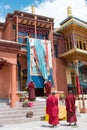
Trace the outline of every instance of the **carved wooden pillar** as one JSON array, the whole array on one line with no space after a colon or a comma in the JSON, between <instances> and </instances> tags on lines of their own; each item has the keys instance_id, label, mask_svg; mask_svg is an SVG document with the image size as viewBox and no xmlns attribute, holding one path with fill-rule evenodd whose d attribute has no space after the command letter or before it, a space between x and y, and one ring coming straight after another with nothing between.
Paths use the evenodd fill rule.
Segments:
<instances>
[{"instance_id":1,"label":"carved wooden pillar","mask_svg":"<svg viewBox=\"0 0 87 130\"><path fill-rule=\"evenodd\" d=\"M12 77L11 86L11 106L12 108L15 107L16 103L16 64L12 64L11 66L12 70L11 68L12 74L11 72L12 76L11 74Z\"/></svg>"},{"instance_id":2,"label":"carved wooden pillar","mask_svg":"<svg viewBox=\"0 0 87 130\"><path fill-rule=\"evenodd\" d=\"M37 17L36 15L35 18L35 38L37 38L37 27L36 25L37 21L36 23Z\"/></svg>"},{"instance_id":3,"label":"carved wooden pillar","mask_svg":"<svg viewBox=\"0 0 87 130\"><path fill-rule=\"evenodd\" d=\"M52 51L53 56L54 56L54 52L53 39L53 30L52 25L51 23L51 28L49 36L49 40L51 41Z\"/></svg>"},{"instance_id":4,"label":"carved wooden pillar","mask_svg":"<svg viewBox=\"0 0 87 130\"><path fill-rule=\"evenodd\" d=\"M16 42L18 42L18 16L16 16Z\"/></svg>"},{"instance_id":5,"label":"carved wooden pillar","mask_svg":"<svg viewBox=\"0 0 87 130\"><path fill-rule=\"evenodd\" d=\"M76 81L77 93L78 95L81 94L81 90L79 77L79 64L77 59L75 62L74 60L75 73Z\"/></svg>"},{"instance_id":6,"label":"carved wooden pillar","mask_svg":"<svg viewBox=\"0 0 87 130\"><path fill-rule=\"evenodd\" d=\"M72 32L71 39L72 44L72 48L76 48L77 47L76 43L76 39L75 34L76 33Z\"/></svg>"}]
</instances>

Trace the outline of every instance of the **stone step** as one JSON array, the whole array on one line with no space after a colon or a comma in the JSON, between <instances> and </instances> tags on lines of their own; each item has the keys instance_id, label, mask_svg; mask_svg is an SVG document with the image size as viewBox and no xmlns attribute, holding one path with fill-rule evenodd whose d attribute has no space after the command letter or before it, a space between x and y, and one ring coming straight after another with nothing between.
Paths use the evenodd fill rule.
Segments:
<instances>
[{"instance_id":1,"label":"stone step","mask_svg":"<svg viewBox=\"0 0 87 130\"><path fill-rule=\"evenodd\" d=\"M15 116L19 115L23 115L30 111L31 111L35 114L33 115L39 115L46 112L44 111L46 110L40 110L42 111L38 110L39 111L35 110L37 111L33 110L35 111L31 110L27 110L25 111L21 111L17 112L19 111L15 111L11 112L13 111L9 112L9 111L4 112L4 114L0 112L0 119L2 117L9 116L7 117L14 115L14 116L17 115Z\"/></svg>"},{"instance_id":2,"label":"stone step","mask_svg":"<svg viewBox=\"0 0 87 130\"><path fill-rule=\"evenodd\" d=\"M25 108L27 109L22 109L10 110L11 109L7 110L2 111L4 110L2 110L0 111L0 115L8 114L12 114L12 113L16 114L17 113L21 113L25 112L30 111L37 113L44 112L45 111L45 107L41 109L40 108L34 109L36 108L31 109Z\"/></svg>"},{"instance_id":3,"label":"stone step","mask_svg":"<svg viewBox=\"0 0 87 130\"><path fill-rule=\"evenodd\" d=\"M39 106L41 107L47 104L43 103L33 103L33 107L38 107ZM10 105L6 104L2 104L2 106L0 103L0 109L7 107L5 108L10 108ZM18 108L22 107L22 105L23 103L19 104L16 104L16 108ZM12 109L13 109L13 108L12 107Z\"/></svg>"},{"instance_id":4,"label":"stone step","mask_svg":"<svg viewBox=\"0 0 87 130\"><path fill-rule=\"evenodd\" d=\"M44 102L40 102L36 101L32 103L34 104L32 105L37 106L41 104L41 106L46 104L45 100ZM0 102L0 108L4 106L5 107L6 106L10 107L10 103L6 102ZM17 101L16 106L22 106L23 102L18 102Z\"/></svg>"},{"instance_id":5,"label":"stone step","mask_svg":"<svg viewBox=\"0 0 87 130\"><path fill-rule=\"evenodd\" d=\"M40 116L34 116L31 118L25 118L27 117L19 118L21 117L17 118L9 119L4 119L0 120L0 125L9 125L14 124L27 123L35 121L40 121L41 120Z\"/></svg>"},{"instance_id":6,"label":"stone step","mask_svg":"<svg viewBox=\"0 0 87 130\"><path fill-rule=\"evenodd\" d=\"M0 102L6 102L10 100L7 98L0 98Z\"/></svg>"},{"instance_id":7,"label":"stone step","mask_svg":"<svg viewBox=\"0 0 87 130\"><path fill-rule=\"evenodd\" d=\"M0 100L0 125L13 124L24 123L28 123L32 121L36 121L41 119L41 117L45 115L45 109L46 101L33 101L33 107L22 107L23 102L18 102L16 103L16 107L14 108L10 108L10 105L8 105L8 101L6 100ZM26 118L26 114L28 111L32 111L34 114L32 118Z\"/></svg>"},{"instance_id":8,"label":"stone step","mask_svg":"<svg viewBox=\"0 0 87 130\"><path fill-rule=\"evenodd\" d=\"M42 102L37 103L39 102L33 102L33 105L37 105L36 106L41 104L42 105L47 104L44 102L40 103ZM10 103L1 103L0 101L0 106L7 105L5 106L10 106ZM20 106L24 103L22 102L18 102L20 103L16 103L16 106ZM29 103L30 103L30 102L29 101Z\"/></svg>"},{"instance_id":9,"label":"stone step","mask_svg":"<svg viewBox=\"0 0 87 130\"><path fill-rule=\"evenodd\" d=\"M13 109L9 108L6 108L2 110L1 108L0 110L0 114L7 113L8 112L12 113L13 112L17 112L30 111L37 111L35 112L40 111L44 111L45 110L45 106L41 107L42 106L38 107L22 107Z\"/></svg>"},{"instance_id":10,"label":"stone step","mask_svg":"<svg viewBox=\"0 0 87 130\"><path fill-rule=\"evenodd\" d=\"M26 113L28 112L24 113L20 113L7 115L2 115L0 116L0 120L5 119L13 119L21 117L20 118L26 117ZM44 115L46 113L34 113L33 116L36 117L36 116L39 117Z\"/></svg>"}]
</instances>

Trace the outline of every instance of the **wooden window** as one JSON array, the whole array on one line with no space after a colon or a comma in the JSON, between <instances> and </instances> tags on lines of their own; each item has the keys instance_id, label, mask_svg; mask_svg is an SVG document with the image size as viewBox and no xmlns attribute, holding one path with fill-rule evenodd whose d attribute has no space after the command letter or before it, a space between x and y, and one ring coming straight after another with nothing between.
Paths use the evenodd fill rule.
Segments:
<instances>
[{"instance_id":1,"label":"wooden window","mask_svg":"<svg viewBox=\"0 0 87 130\"><path fill-rule=\"evenodd\" d=\"M77 47L77 48L85 50L87 50L87 40L84 38L76 37Z\"/></svg>"},{"instance_id":2,"label":"wooden window","mask_svg":"<svg viewBox=\"0 0 87 130\"><path fill-rule=\"evenodd\" d=\"M73 49L72 48L71 37L70 39L69 37L66 41L66 44L67 48L66 46L67 50Z\"/></svg>"}]
</instances>

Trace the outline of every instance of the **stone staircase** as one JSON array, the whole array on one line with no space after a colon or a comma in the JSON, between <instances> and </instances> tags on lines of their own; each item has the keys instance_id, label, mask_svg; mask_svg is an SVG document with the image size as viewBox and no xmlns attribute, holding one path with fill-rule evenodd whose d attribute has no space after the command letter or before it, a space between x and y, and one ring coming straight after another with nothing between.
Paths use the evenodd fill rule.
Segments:
<instances>
[{"instance_id":1,"label":"stone staircase","mask_svg":"<svg viewBox=\"0 0 87 130\"><path fill-rule=\"evenodd\" d=\"M37 121L41 120L41 117L45 115L45 108L46 102L44 98L44 100L40 98L39 99L38 101L36 97L36 100L35 101L31 101L33 102L33 106L31 107L22 107L23 102L17 102L17 104L15 108L10 108L9 101L6 99L0 99L0 125L4 125L15 124L24 123L28 123L33 121ZM28 118L27 119L26 114L28 111L32 111L34 114L32 118Z\"/></svg>"}]
</instances>

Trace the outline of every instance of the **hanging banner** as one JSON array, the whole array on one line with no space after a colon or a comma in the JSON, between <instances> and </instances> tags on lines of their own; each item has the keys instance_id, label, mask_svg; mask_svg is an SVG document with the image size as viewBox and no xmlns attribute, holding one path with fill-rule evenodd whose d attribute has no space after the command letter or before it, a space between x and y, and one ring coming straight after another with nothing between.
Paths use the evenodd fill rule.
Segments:
<instances>
[{"instance_id":1,"label":"hanging banner","mask_svg":"<svg viewBox=\"0 0 87 130\"><path fill-rule=\"evenodd\" d=\"M50 80L48 79L53 80L52 77L52 59L51 55L52 57L51 52L51 41L47 40L44 40L32 38L27 38L27 82L30 82L31 78L33 80L36 86L36 87L40 88L44 87L44 83L45 79L46 81Z\"/></svg>"}]
</instances>

